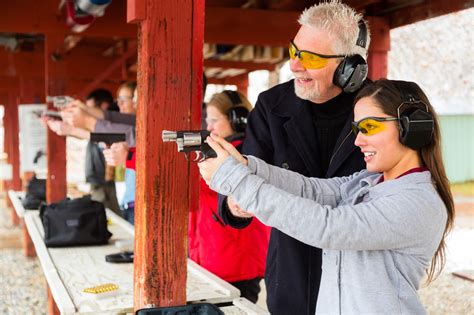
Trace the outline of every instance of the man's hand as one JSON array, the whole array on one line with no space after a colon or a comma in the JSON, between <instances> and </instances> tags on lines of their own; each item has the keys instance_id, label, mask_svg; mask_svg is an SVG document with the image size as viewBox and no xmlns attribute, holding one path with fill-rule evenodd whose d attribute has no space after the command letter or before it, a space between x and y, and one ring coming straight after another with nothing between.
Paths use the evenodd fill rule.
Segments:
<instances>
[{"instance_id":1,"label":"man's hand","mask_svg":"<svg viewBox=\"0 0 474 315\"><path fill-rule=\"evenodd\" d=\"M110 148L103 151L104 156L107 164L113 166L120 166L125 165L126 160L129 149L129 148L126 142L119 142L117 143L113 143Z\"/></svg>"},{"instance_id":2,"label":"man's hand","mask_svg":"<svg viewBox=\"0 0 474 315\"><path fill-rule=\"evenodd\" d=\"M49 118L46 122L47 126L55 133L60 136L68 136L71 134L73 127L70 125L62 121L50 119Z\"/></svg>"},{"instance_id":3,"label":"man's hand","mask_svg":"<svg viewBox=\"0 0 474 315\"><path fill-rule=\"evenodd\" d=\"M62 112L61 110L61 115L64 121L69 124L75 127L91 131L94 131L95 126L97 119L91 115L86 112L81 106L76 106L72 105L65 108Z\"/></svg>"},{"instance_id":4,"label":"man's hand","mask_svg":"<svg viewBox=\"0 0 474 315\"><path fill-rule=\"evenodd\" d=\"M251 218L255 216L253 214L242 209L234 200L231 196L228 196L227 199L227 205L232 215L236 217L245 218Z\"/></svg>"}]
</instances>

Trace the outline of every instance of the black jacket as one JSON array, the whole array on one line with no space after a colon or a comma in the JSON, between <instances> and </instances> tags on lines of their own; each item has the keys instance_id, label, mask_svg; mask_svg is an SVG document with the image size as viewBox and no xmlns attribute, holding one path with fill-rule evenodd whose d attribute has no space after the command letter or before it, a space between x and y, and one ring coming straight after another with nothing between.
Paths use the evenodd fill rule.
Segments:
<instances>
[{"instance_id":1,"label":"black jacket","mask_svg":"<svg viewBox=\"0 0 474 315\"><path fill-rule=\"evenodd\" d=\"M306 176L321 176L318 147L312 113L304 101L296 96L294 90L294 82L291 80L260 94L254 110L250 114L242 153L255 156L271 164L295 171ZM321 249L309 246L273 228L271 234L267 258L265 279L267 291L267 304L271 314L303 314L314 315L321 276ZM354 145L355 136L351 131L351 122L353 118L353 112L351 111L337 141L327 172L324 177L346 176L365 168L363 156L359 149ZM242 227L247 224L232 218L223 206L220 213L225 222L235 227ZM352 104L356 93L342 99Z\"/></svg>"}]
</instances>

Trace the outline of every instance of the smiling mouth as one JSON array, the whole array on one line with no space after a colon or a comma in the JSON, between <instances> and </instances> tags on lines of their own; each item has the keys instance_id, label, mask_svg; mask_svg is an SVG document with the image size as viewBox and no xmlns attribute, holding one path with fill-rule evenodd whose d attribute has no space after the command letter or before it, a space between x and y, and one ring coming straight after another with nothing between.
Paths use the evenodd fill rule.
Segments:
<instances>
[{"instance_id":1,"label":"smiling mouth","mask_svg":"<svg viewBox=\"0 0 474 315\"><path fill-rule=\"evenodd\" d=\"M375 152L364 152L364 157L370 157L375 155Z\"/></svg>"}]
</instances>

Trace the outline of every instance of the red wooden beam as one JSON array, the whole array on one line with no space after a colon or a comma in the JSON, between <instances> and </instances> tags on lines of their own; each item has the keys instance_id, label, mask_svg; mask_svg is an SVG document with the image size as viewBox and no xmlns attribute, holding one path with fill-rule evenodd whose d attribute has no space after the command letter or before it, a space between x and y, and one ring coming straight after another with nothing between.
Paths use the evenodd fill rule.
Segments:
<instances>
[{"instance_id":1,"label":"red wooden beam","mask_svg":"<svg viewBox=\"0 0 474 315\"><path fill-rule=\"evenodd\" d=\"M157 305L164 306L186 304L186 269L188 220L187 216L190 206L189 194L190 190L189 183L190 172L188 163L183 156L177 155L175 144L163 143L160 136L161 130L184 130L195 126L199 117L195 107L200 97L201 66L199 60L202 56L202 12L195 12L202 9L204 0L163 1L145 0L136 0L146 2L146 19L139 26L139 62L137 128L137 181L135 224L134 298L134 309Z\"/></svg>"},{"instance_id":2,"label":"red wooden beam","mask_svg":"<svg viewBox=\"0 0 474 315\"><path fill-rule=\"evenodd\" d=\"M265 70L272 71L276 69L276 64L271 63L267 62L262 62L258 63L252 62L237 61L223 60L208 59L204 61L204 67L211 67L229 69L244 69L248 71Z\"/></svg>"},{"instance_id":3,"label":"red wooden beam","mask_svg":"<svg viewBox=\"0 0 474 315\"><path fill-rule=\"evenodd\" d=\"M474 6L474 2L470 0L452 0L448 1L425 1L421 4L416 5L404 8L400 10L390 13L390 28L394 28L414 23L419 21L462 10L470 8Z\"/></svg>"},{"instance_id":4,"label":"red wooden beam","mask_svg":"<svg viewBox=\"0 0 474 315\"><path fill-rule=\"evenodd\" d=\"M229 85L235 85L237 86L242 85L242 77L248 77L248 74L246 73L244 74L243 74L231 77L226 77L221 79L213 78L208 78L208 83L210 84Z\"/></svg>"},{"instance_id":5,"label":"red wooden beam","mask_svg":"<svg viewBox=\"0 0 474 315\"><path fill-rule=\"evenodd\" d=\"M66 24L64 14L58 11L59 0L44 0L40 1L22 0L15 0L3 5L0 11L0 32L21 33L25 33L54 34L64 36L68 34L74 34ZM137 34L136 26L132 25L126 23L126 3L123 1L114 1L107 7L105 15L95 20L92 25L83 32L79 33L82 35L101 37L120 37L135 38Z\"/></svg>"},{"instance_id":6,"label":"red wooden beam","mask_svg":"<svg viewBox=\"0 0 474 315\"><path fill-rule=\"evenodd\" d=\"M368 62L368 77L373 80L376 80L382 78L386 78L388 73L388 52L390 49L390 28L388 19L377 17L367 17L368 23L370 27L371 35L371 40L367 62Z\"/></svg>"},{"instance_id":7,"label":"red wooden beam","mask_svg":"<svg viewBox=\"0 0 474 315\"><path fill-rule=\"evenodd\" d=\"M127 23L138 23L145 20L146 18L146 4L144 1L138 0L127 0Z\"/></svg>"},{"instance_id":8,"label":"red wooden beam","mask_svg":"<svg viewBox=\"0 0 474 315\"><path fill-rule=\"evenodd\" d=\"M299 27L297 20L301 12L293 11L284 11L262 10L233 8L215 7L210 7L206 9L205 41L211 43L240 44L250 45L254 44L285 47L288 43L295 35Z\"/></svg>"},{"instance_id":9,"label":"red wooden beam","mask_svg":"<svg viewBox=\"0 0 474 315\"><path fill-rule=\"evenodd\" d=\"M113 62L108 68L100 73L93 81L83 88L83 89L79 94L80 97L84 97L91 91L99 86L103 81L109 77L115 72L121 70L123 64L129 59L137 55L137 47L132 47L120 57Z\"/></svg>"}]
</instances>

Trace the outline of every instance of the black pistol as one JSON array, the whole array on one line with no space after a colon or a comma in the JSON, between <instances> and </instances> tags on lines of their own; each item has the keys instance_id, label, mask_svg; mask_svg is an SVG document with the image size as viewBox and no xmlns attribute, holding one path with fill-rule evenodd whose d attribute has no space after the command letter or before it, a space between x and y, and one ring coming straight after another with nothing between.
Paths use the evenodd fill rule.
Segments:
<instances>
[{"instance_id":1,"label":"black pistol","mask_svg":"<svg viewBox=\"0 0 474 315\"><path fill-rule=\"evenodd\" d=\"M124 133L90 133L90 141L98 144L103 142L104 143L109 147L114 143L126 141L126 137Z\"/></svg>"},{"instance_id":2,"label":"black pistol","mask_svg":"<svg viewBox=\"0 0 474 315\"><path fill-rule=\"evenodd\" d=\"M216 152L210 147L206 141L206 139L210 134L210 132L206 130L173 131L164 130L162 132L162 138L163 142L176 142L178 150L178 152L184 152L187 160L190 160L189 157L190 152L195 152L196 156L192 161L196 162L200 162L208 158L213 158L217 157Z\"/></svg>"}]
</instances>

